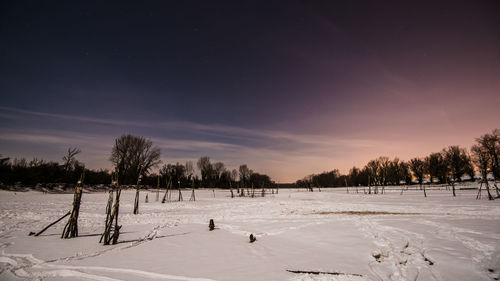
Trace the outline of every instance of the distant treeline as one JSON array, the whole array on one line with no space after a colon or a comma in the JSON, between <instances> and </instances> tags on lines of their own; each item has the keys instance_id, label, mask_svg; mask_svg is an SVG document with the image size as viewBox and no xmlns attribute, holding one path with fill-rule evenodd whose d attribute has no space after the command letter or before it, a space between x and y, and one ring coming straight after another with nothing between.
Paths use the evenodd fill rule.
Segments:
<instances>
[{"instance_id":1,"label":"distant treeline","mask_svg":"<svg viewBox=\"0 0 500 281\"><path fill-rule=\"evenodd\" d=\"M58 183L68 186L75 185L84 171L84 184L88 185L111 184L113 172L121 185L142 185L162 188L168 185L172 188L241 188L252 187L256 188L279 187L268 175L256 173L244 164L237 169L228 169L223 162L212 163L207 156L199 158L195 165L190 160L185 163L167 164L161 166L158 173L150 173L151 168L160 166L160 148L152 146L151 140L130 135L124 135L115 140L110 159L116 169L112 171L104 169L94 170L87 169L75 158L81 151L76 148L69 148L61 163L46 161L35 158L29 162L25 159L12 159L0 156L0 185L14 185L33 186L37 184ZM310 175L285 187L326 187L411 184L414 178L421 185L426 177L432 182L441 183L460 182L465 174L473 181L477 170L483 179L490 173L496 180L500 178L500 130L496 129L490 134L486 134L476 139L476 144L472 146L470 153L464 148L457 146L451 146L422 158L414 158L408 161L402 161L397 158L380 157L370 161L362 168L353 167L347 175L343 175L337 170ZM200 173L195 176L195 167Z\"/></svg>"},{"instance_id":2,"label":"distant treeline","mask_svg":"<svg viewBox=\"0 0 500 281\"><path fill-rule=\"evenodd\" d=\"M226 168L224 163L220 162L212 163L209 157L205 156L200 158L196 163L196 167L200 172L201 177L194 175L195 169L193 162L188 161L184 164L179 163L163 165L160 169L158 174L152 174L147 177L146 184L153 186L157 185L164 186L170 181L173 188L177 188L178 186L199 188L203 187L208 188L238 188L252 187L256 188L269 187L275 187L276 185L268 175L257 173L250 169L246 164L240 165L238 170Z\"/></svg>"},{"instance_id":3,"label":"distant treeline","mask_svg":"<svg viewBox=\"0 0 500 281\"><path fill-rule=\"evenodd\" d=\"M0 183L4 185L12 185L16 184L26 186L34 186L38 184L58 183L68 186L76 185L76 184L85 169L85 184L93 185L102 184L109 184L111 181L111 173L107 170L103 169L99 170L90 170L85 168L83 164L76 160L69 164L67 163L60 164L56 162L34 158L33 160L28 161L24 158L11 160L5 157L0 157Z\"/></svg>"},{"instance_id":4,"label":"distant treeline","mask_svg":"<svg viewBox=\"0 0 500 281\"><path fill-rule=\"evenodd\" d=\"M185 163L165 164L159 169L159 173L148 173L152 167L158 167L160 163L160 149L152 146L152 142L146 138L129 135L124 135L116 140L110 158L115 167L114 171L104 169L94 170L86 169L83 163L79 162L76 157L81 151L76 148L69 148L67 154L62 159L62 163L41 160L36 158L30 161L23 158L19 159L12 159L0 156L0 185L12 185L33 186L40 184L52 187L53 183L61 184L65 187L74 186L84 171L84 184L88 185L111 184L112 178L112 173L117 173L120 185L134 185L138 184L146 186L163 188L168 185L172 188L239 188L252 187L256 188L269 187L277 187L268 175L258 173L248 168L246 164L240 165L238 170L226 168L225 164L221 162L212 163L208 156L200 157L196 164L201 176L195 175L195 165L190 161Z\"/></svg>"},{"instance_id":5,"label":"distant treeline","mask_svg":"<svg viewBox=\"0 0 500 281\"><path fill-rule=\"evenodd\" d=\"M476 144L471 147L470 153L464 148L457 146L450 146L422 158L414 158L408 161L402 161L398 158L390 159L384 156L371 160L362 168L353 167L347 175L341 175L338 170L309 175L295 183L299 187L327 187L380 185L380 186L406 184L412 184L414 179L421 185L427 177L430 183L442 183L461 182L463 176L468 175L470 180L475 181L476 170L480 173L482 178L486 178L488 174L492 175L495 181L500 178L500 130L496 129L490 134L486 134L476 139Z\"/></svg>"}]
</instances>

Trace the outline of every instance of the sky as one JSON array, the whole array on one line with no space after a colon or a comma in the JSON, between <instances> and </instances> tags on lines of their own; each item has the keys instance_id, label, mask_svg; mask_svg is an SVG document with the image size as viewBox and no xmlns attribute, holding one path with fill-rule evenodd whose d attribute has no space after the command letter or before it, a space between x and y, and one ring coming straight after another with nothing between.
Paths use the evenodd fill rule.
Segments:
<instances>
[{"instance_id":1,"label":"sky","mask_svg":"<svg viewBox=\"0 0 500 281\"><path fill-rule=\"evenodd\" d=\"M398 157L403 160L425 156L450 145L471 146L476 138L500 126L500 1L124 1L1 1L0 13L0 154L11 158L20 157L60 161L69 147L79 147L83 152L77 156L88 168L111 168L109 157L114 140L124 134L144 136L161 148L163 163L195 161L202 156L209 156L212 161L222 161L231 169L245 163L256 172L268 174L276 182L293 182L309 174L337 169L346 174L352 166L362 167L370 160L379 156Z\"/></svg>"}]
</instances>

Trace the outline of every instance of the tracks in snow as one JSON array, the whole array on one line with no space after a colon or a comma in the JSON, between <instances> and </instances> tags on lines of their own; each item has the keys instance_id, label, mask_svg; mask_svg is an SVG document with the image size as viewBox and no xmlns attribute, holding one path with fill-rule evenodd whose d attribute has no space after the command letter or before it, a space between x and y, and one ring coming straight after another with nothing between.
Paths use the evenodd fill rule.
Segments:
<instances>
[{"instance_id":1,"label":"tracks in snow","mask_svg":"<svg viewBox=\"0 0 500 281\"><path fill-rule=\"evenodd\" d=\"M131 280L143 279L146 278L164 280L201 281L214 281L211 279L190 277L156 273L131 269L101 267L91 266L74 266L54 263L64 263L76 260L82 260L87 258L99 256L112 251L119 251L135 247L158 238L167 237L159 235L162 229L173 225L168 224L157 225L144 236L135 240L120 242L126 245L120 246L111 246L95 252L86 254L76 254L71 256L45 261L38 259L29 254L13 254L5 253L5 249L9 247L13 243L6 243L0 244L1 253L0 258L0 263L3 264L0 273L7 271L19 278L27 279L40 280L50 277L66 277L105 281L113 281L122 280L107 276L108 275L114 276L118 275L125 276L135 276Z\"/></svg>"},{"instance_id":2,"label":"tracks in snow","mask_svg":"<svg viewBox=\"0 0 500 281\"><path fill-rule=\"evenodd\" d=\"M422 236L416 233L409 232L404 230L378 224L372 218L366 217L360 217L357 222L362 232L379 247L372 253L373 261L368 264L370 270L374 277L382 281L425 280L440 281L444 280L435 272L432 267L436 261L426 255Z\"/></svg>"},{"instance_id":3,"label":"tracks in snow","mask_svg":"<svg viewBox=\"0 0 500 281\"><path fill-rule=\"evenodd\" d=\"M102 281L119 281L123 280L107 276L107 275L118 276L129 276L128 280L134 280L148 278L152 279L165 280L196 281L214 281L213 279L189 277L185 276L163 274L131 269L90 266L76 266L55 264L51 264L35 258L31 255L9 254L2 253L2 257L0 257L0 262L7 263L7 269L13 273L16 277L30 279L34 279L38 280L49 277L67 277L78 278Z\"/></svg>"}]
</instances>

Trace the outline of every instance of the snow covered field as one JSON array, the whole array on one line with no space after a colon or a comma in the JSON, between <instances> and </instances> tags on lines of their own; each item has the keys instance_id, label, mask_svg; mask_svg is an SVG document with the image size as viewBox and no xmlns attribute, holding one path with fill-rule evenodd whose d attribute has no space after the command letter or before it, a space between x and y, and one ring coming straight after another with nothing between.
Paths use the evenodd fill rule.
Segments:
<instances>
[{"instance_id":1,"label":"snow covered field","mask_svg":"<svg viewBox=\"0 0 500 281\"><path fill-rule=\"evenodd\" d=\"M255 198L229 198L229 191L215 190L215 199L211 190L196 191L197 202L189 202L190 191L184 191L184 201L161 204L155 201L155 192L149 192L149 203L143 203L147 191L141 191L140 215L132 215L135 191L122 191L119 222L123 225L119 245L105 246L98 243L104 224L107 193L83 193L79 224L80 237L72 239L59 239L66 219L37 237L27 236L30 231L38 231L70 210L73 198L73 194L45 194L38 192L14 192L0 191L0 280L253 280L497 280L500 276L500 201L475 200L476 190L458 190L456 199L447 190L429 190L427 199L421 191L409 190L400 195L400 188L388 191L385 195L366 195L351 188L348 195L345 189L325 189L311 193L303 190L280 190L278 194ZM340 275L291 273L286 270L316 271L344 273ZM214 218L217 229L209 232L207 223ZM251 232L258 237L256 243L249 243L248 237Z\"/></svg>"}]
</instances>

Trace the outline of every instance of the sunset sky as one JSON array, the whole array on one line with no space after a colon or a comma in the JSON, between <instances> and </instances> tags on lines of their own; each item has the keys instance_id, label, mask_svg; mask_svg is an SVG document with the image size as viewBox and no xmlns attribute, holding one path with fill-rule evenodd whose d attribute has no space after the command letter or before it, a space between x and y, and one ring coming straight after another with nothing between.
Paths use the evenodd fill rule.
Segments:
<instances>
[{"instance_id":1,"label":"sunset sky","mask_svg":"<svg viewBox=\"0 0 500 281\"><path fill-rule=\"evenodd\" d=\"M274 181L291 182L310 174L335 169L347 173L352 166L363 167L369 160L379 156L398 157L404 160L438 151L451 144L470 148L475 138L500 126L500 1L395 1L313 1L242 1L61 1L1 1L0 13L0 154L9 157L41 158L60 162L68 147L79 147L83 152L77 157L89 168L111 168L109 157L115 138L128 133L149 138L161 149L163 163L194 161L205 155L233 169L245 163L253 170L270 175Z\"/></svg>"}]
</instances>

